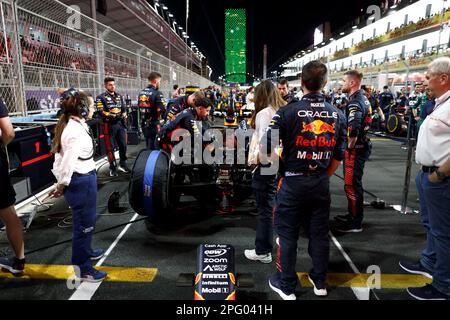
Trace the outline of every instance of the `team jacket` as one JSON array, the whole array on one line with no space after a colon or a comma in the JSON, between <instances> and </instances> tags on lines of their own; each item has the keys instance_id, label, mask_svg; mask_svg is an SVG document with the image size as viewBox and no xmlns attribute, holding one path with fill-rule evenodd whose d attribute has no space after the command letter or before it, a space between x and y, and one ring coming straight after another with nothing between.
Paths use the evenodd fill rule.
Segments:
<instances>
[{"instance_id":1,"label":"team jacket","mask_svg":"<svg viewBox=\"0 0 450 320\"><path fill-rule=\"evenodd\" d=\"M372 122L372 108L370 102L364 94L362 90L359 90L349 97L349 103L346 109L347 113L348 125L348 136L353 138L354 137L358 137L356 145L358 147L364 146L365 142L369 141L367 134Z\"/></svg>"},{"instance_id":2,"label":"team jacket","mask_svg":"<svg viewBox=\"0 0 450 320\"><path fill-rule=\"evenodd\" d=\"M296 98L294 94L290 93L287 94L287 95L283 97L283 101L284 99L287 103L288 104L294 103L299 101L298 98Z\"/></svg>"},{"instance_id":3,"label":"team jacket","mask_svg":"<svg viewBox=\"0 0 450 320\"><path fill-rule=\"evenodd\" d=\"M96 100L96 105L98 113L104 121L111 124L115 124L122 120L122 113L126 113L126 108L123 97L119 93L110 94L109 92L105 92L98 96Z\"/></svg>"},{"instance_id":4,"label":"team jacket","mask_svg":"<svg viewBox=\"0 0 450 320\"><path fill-rule=\"evenodd\" d=\"M427 95L426 94L422 94L418 96L416 101L414 105L410 108L417 109L418 109L419 114L425 105L429 100Z\"/></svg>"},{"instance_id":5,"label":"team jacket","mask_svg":"<svg viewBox=\"0 0 450 320\"><path fill-rule=\"evenodd\" d=\"M261 148L271 150L272 139L276 137L276 130L278 130L283 150L281 155L282 163L285 173L311 173L315 172L322 173L326 171L330 164L332 159L343 161L346 145L346 126L344 114L325 101L323 94L308 94L303 97L301 101L289 105L279 110L274 117L266 133L261 141ZM279 143L275 140L274 145Z\"/></svg>"},{"instance_id":6,"label":"team jacket","mask_svg":"<svg viewBox=\"0 0 450 320\"><path fill-rule=\"evenodd\" d=\"M375 95L371 95L368 99L370 104L371 104L372 110L373 113L374 111L375 110L379 108L379 103Z\"/></svg>"},{"instance_id":7,"label":"team jacket","mask_svg":"<svg viewBox=\"0 0 450 320\"><path fill-rule=\"evenodd\" d=\"M150 85L139 93L138 104L140 110L142 122L147 122L151 121L152 122L161 120L161 114L164 110L165 107L163 94L153 86Z\"/></svg>"},{"instance_id":8,"label":"team jacket","mask_svg":"<svg viewBox=\"0 0 450 320\"><path fill-rule=\"evenodd\" d=\"M189 106L187 102L189 96L185 94L185 96L180 97L172 104L167 113L166 119L164 120L168 121L172 121L175 117L186 109L190 107Z\"/></svg>"},{"instance_id":9,"label":"team jacket","mask_svg":"<svg viewBox=\"0 0 450 320\"><path fill-rule=\"evenodd\" d=\"M183 111L171 121L170 120L165 123L161 129L160 134L162 141L166 142L170 141L173 132L177 129L183 129L187 130L190 134L192 138L197 134L202 134L198 127L196 122L197 120L197 114L193 108L188 108Z\"/></svg>"},{"instance_id":10,"label":"team jacket","mask_svg":"<svg viewBox=\"0 0 450 320\"><path fill-rule=\"evenodd\" d=\"M394 97L391 92L382 92L379 97L380 105L380 106L383 111L387 111L391 103L394 101Z\"/></svg>"}]
</instances>

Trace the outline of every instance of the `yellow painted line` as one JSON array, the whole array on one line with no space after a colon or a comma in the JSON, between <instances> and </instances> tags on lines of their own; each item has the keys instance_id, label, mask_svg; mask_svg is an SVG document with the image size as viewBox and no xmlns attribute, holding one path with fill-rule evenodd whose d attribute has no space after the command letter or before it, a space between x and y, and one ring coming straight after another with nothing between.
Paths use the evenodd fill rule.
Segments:
<instances>
[{"instance_id":1,"label":"yellow painted line","mask_svg":"<svg viewBox=\"0 0 450 320\"><path fill-rule=\"evenodd\" d=\"M61 265L35 265L27 264L26 266L24 275L20 277L16 277L8 272L4 272L0 271L0 278L15 279L15 278L24 279L62 280L73 279L75 274L74 271L73 266ZM147 282L151 282L155 279L158 269L154 268L135 268L113 267L101 266L96 269L109 273L105 281L110 282L134 282L138 283Z\"/></svg>"},{"instance_id":2,"label":"yellow painted line","mask_svg":"<svg viewBox=\"0 0 450 320\"><path fill-rule=\"evenodd\" d=\"M391 139L383 138L370 138L371 141L392 141Z\"/></svg>"},{"instance_id":3,"label":"yellow painted line","mask_svg":"<svg viewBox=\"0 0 450 320\"><path fill-rule=\"evenodd\" d=\"M431 283L433 281L425 276L417 275L395 274L381 274L380 284L382 289L405 289L409 287L421 287ZM339 273L329 273L327 276L327 284L331 287L366 287L373 286L375 275L373 274L361 274ZM299 272L297 274L301 284L304 287L312 287L312 286L308 279L308 274Z\"/></svg>"}]
</instances>

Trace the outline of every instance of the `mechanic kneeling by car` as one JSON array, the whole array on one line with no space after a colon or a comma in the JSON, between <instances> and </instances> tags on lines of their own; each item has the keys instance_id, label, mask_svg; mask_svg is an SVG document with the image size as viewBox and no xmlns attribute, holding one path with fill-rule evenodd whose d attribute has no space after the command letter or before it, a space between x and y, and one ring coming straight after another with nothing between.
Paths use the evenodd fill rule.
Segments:
<instances>
[{"instance_id":1,"label":"mechanic kneeling by car","mask_svg":"<svg viewBox=\"0 0 450 320\"><path fill-rule=\"evenodd\" d=\"M201 127L201 132L197 123L206 120L212 108L212 104L210 100L206 98L198 98L195 102L195 108L188 108L183 111L175 118L171 121L167 121L161 129L158 139L158 147L171 154L173 146L182 141L181 136L173 142L172 140L172 136L177 129L183 129L187 130L186 135L188 132L191 139L192 151L193 149L194 136L201 134L208 128Z\"/></svg>"}]
</instances>

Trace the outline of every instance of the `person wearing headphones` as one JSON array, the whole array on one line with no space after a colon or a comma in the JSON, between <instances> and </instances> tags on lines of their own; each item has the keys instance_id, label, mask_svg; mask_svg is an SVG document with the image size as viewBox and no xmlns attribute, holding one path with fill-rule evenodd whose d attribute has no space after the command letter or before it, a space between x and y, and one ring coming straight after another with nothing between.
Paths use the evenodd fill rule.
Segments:
<instances>
[{"instance_id":1,"label":"person wearing headphones","mask_svg":"<svg viewBox=\"0 0 450 320\"><path fill-rule=\"evenodd\" d=\"M93 250L91 246L93 233L95 228L96 220L97 194L97 181L96 168L94 160L95 142L93 135L85 119L89 115L88 103L86 94L70 87L62 96L62 106L64 110L56 127L52 150L55 155L55 160L52 172L58 180L55 189L51 194L55 199L63 195L72 210L73 224L72 257L72 263L75 267L76 275L81 281L94 282L99 282L106 278L107 274L92 267L92 260L98 260L104 256L105 251L101 249Z\"/></svg>"}]
</instances>

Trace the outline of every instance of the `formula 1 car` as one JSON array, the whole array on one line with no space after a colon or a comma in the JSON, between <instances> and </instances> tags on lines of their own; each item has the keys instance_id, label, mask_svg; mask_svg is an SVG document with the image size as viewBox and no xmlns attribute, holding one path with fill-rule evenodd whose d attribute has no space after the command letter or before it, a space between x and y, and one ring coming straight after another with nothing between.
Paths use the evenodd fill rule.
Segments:
<instances>
[{"instance_id":1,"label":"formula 1 car","mask_svg":"<svg viewBox=\"0 0 450 320\"><path fill-rule=\"evenodd\" d=\"M231 107L229 107L226 113L226 115L224 119L224 125L228 127L234 127L239 125L242 121L247 122L252 116L254 111L241 108L238 110Z\"/></svg>"},{"instance_id":2,"label":"formula 1 car","mask_svg":"<svg viewBox=\"0 0 450 320\"><path fill-rule=\"evenodd\" d=\"M140 152L133 167L129 187L129 202L132 208L140 215L150 217L146 221L150 231L153 225L165 224L180 203L181 195L192 196L202 204L208 203L216 207L219 213L231 212L233 204L241 202L249 198L252 193L251 185L252 177L252 168L246 164L249 138L245 138L245 164L237 164L238 150L238 134L243 133L247 129L244 123L236 127L233 135L226 134L227 127L211 127L220 131L224 140L222 149L214 151L228 155L223 163L203 164L175 164L168 153L162 150L151 151L146 149ZM227 164L231 154L233 164Z\"/></svg>"},{"instance_id":3,"label":"formula 1 car","mask_svg":"<svg viewBox=\"0 0 450 320\"><path fill-rule=\"evenodd\" d=\"M222 118L225 117L230 104L228 99L221 99L218 103L216 108L214 109L213 116L216 117Z\"/></svg>"}]
</instances>

